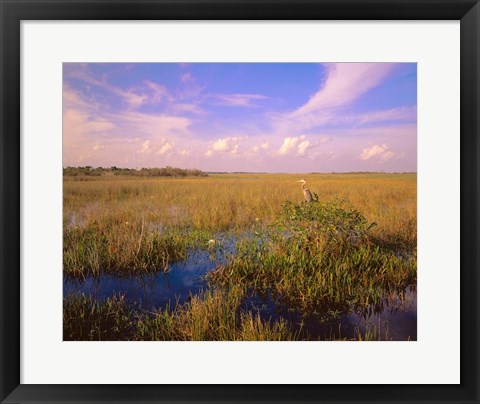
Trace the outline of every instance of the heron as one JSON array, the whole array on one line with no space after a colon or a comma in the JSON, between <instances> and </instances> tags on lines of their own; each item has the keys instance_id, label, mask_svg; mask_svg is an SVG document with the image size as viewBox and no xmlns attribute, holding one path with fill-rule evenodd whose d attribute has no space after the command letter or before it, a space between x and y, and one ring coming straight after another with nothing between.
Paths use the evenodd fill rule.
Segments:
<instances>
[{"instance_id":1,"label":"heron","mask_svg":"<svg viewBox=\"0 0 480 404\"><path fill-rule=\"evenodd\" d=\"M311 193L309 189L305 187L306 185L306 180L304 179L300 179L302 180L296 181L302 183L302 189L306 202L312 202L313 200L312 194Z\"/></svg>"}]
</instances>

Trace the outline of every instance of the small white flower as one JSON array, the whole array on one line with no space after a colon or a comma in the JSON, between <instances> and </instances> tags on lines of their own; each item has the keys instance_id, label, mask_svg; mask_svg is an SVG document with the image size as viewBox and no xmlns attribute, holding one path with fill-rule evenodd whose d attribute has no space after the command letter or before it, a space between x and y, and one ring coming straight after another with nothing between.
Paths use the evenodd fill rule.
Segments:
<instances>
[{"instance_id":1,"label":"small white flower","mask_svg":"<svg viewBox=\"0 0 480 404\"><path fill-rule=\"evenodd\" d=\"M213 239L210 239L208 242L208 247L215 247L216 243L217 242Z\"/></svg>"}]
</instances>

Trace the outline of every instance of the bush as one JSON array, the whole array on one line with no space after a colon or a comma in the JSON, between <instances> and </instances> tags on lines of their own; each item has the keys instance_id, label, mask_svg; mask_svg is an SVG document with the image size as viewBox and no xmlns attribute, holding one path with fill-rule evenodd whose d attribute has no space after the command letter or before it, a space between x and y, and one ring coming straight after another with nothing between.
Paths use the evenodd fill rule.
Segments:
<instances>
[{"instance_id":1,"label":"bush","mask_svg":"<svg viewBox=\"0 0 480 404\"><path fill-rule=\"evenodd\" d=\"M292 202L286 202L275 224L277 229L280 229L292 237L305 241L317 237L326 237L331 240L342 242L353 242L364 241L367 236L368 230L376 226L376 223L369 224L364 215L359 211L351 207L343 207L340 202L319 203L317 202L296 204Z\"/></svg>"}]
</instances>

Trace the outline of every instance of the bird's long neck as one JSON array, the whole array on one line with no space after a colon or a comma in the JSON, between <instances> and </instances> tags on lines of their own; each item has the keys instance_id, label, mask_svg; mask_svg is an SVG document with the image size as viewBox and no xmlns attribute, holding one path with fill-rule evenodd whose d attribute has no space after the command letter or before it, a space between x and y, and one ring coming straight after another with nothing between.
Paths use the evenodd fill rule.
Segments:
<instances>
[{"instance_id":1,"label":"bird's long neck","mask_svg":"<svg viewBox=\"0 0 480 404\"><path fill-rule=\"evenodd\" d=\"M305 182L303 183L302 184L302 189L305 190L306 182Z\"/></svg>"}]
</instances>

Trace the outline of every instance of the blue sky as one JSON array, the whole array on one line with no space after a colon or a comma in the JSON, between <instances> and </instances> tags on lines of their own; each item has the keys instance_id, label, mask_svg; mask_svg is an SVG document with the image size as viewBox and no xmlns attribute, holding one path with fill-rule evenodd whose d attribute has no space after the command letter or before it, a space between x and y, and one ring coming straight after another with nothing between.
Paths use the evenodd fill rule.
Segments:
<instances>
[{"instance_id":1,"label":"blue sky","mask_svg":"<svg viewBox=\"0 0 480 404\"><path fill-rule=\"evenodd\" d=\"M118 166L130 168L172 166L201 169L207 171L316 172L369 171L416 171L417 105L417 64L355 63L139 63L64 63L63 110L64 165Z\"/></svg>"}]
</instances>

